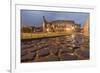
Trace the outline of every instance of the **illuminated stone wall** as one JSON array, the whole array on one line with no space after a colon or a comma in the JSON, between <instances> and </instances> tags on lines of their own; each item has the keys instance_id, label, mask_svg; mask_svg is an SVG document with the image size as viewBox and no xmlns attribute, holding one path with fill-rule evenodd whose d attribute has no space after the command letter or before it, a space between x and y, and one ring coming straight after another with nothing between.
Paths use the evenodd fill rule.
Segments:
<instances>
[{"instance_id":1,"label":"illuminated stone wall","mask_svg":"<svg viewBox=\"0 0 100 73\"><path fill-rule=\"evenodd\" d=\"M89 36L89 26L90 22L89 21L89 17L84 24L83 26L83 30L82 31L85 36Z\"/></svg>"}]
</instances>

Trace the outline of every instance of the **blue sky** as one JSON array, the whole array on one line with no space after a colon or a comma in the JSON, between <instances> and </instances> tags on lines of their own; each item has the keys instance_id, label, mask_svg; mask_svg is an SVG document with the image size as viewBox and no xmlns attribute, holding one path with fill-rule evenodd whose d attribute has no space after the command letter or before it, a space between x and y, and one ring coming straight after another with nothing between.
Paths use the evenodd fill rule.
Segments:
<instances>
[{"instance_id":1,"label":"blue sky","mask_svg":"<svg viewBox=\"0 0 100 73\"><path fill-rule=\"evenodd\" d=\"M24 25L29 25L38 26L42 25L43 21L43 16L45 16L48 21L57 20L74 20L75 22L76 23L81 25L81 27L89 16L89 13L77 12L68 12L54 11L47 11L33 10L21 10L21 24Z\"/></svg>"}]
</instances>

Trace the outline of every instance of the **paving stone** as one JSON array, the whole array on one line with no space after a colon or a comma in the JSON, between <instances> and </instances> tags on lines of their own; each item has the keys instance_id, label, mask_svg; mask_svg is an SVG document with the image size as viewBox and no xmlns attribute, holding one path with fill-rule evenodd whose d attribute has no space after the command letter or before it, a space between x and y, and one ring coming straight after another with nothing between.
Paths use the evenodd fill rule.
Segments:
<instances>
[{"instance_id":1,"label":"paving stone","mask_svg":"<svg viewBox=\"0 0 100 73\"><path fill-rule=\"evenodd\" d=\"M56 47L52 47L54 48L50 48L51 53L57 55L58 54L58 50L60 50Z\"/></svg>"},{"instance_id":2,"label":"paving stone","mask_svg":"<svg viewBox=\"0 0 100 73\"><path fill-rule=\"evenodd\" d=\"M35 48L31 47L33 48L29 48L26 50L30 53L33 53L37 51L39 49L36 47L37 48L33 47Z\"/></svg>"},{"instance_id":3,"label":"paving stone","mask_svg":"<svg viewBox=\"0 0 100 73\"><path fill-rule=\"evenodd\" d=\"M28 51L26 50L21 50L21 56L25 56L27 53L28 55Z\"/></svg>"},{"instance_id":4,"label":"paving stone","mask_svg":"<svg viewBox=\"0 0 100 73\"><path fill-rule=\"evenodd\" d=\"M61 55L63 53L72 53L73 52L73 48L71 47L67 47L69 48L61 48L60 51Z\"/></svg>"},{"instance_id":5,"label":"paving stone","mask_svg":"<svg viewBox=\"0 0 100 73\"><path fill-rule=\"evenodd\" d=\"M89 50L83 50L79 49L75 51L76 54L82 57L84 58L82 59L89 59Z\"/></svg>"},{"instance_id":6,"label":"paving stone","mask_svg":"<svg viewBox=\"0 0 100 73\"><path fill-rule=\"evenodd\" d=\"M50 55L48 56L36 59L35 62L41 62L54 61L58 61L60 59L58 57L53 55Z\"/></svg>"},{"instance_id":7,"label":"paving stone","mask_svg":"<svg viewBox=\"0 0 100 73\"><path fill-rule=\"evenodd\" d=\"M46 56L50 54L50 51L47 49L40 49L40 51L39 49L37 53L39 58L40 57Z\"/></svg>"},{"instance_id":8,"label":"paving stone","mask_svg":"<svg viewBox=\"0 0 100 73\"><path fill-rule=\"evenodd\" d=\"M21 62L28 62L33 61L36 55L36 53L30 53L24 56L21 56Z\"/></svg>"},{"instance_id":9,"label":"paving stone","mask_svg":"<svg viewBox=\"0 0 100 73\"><path fill-rule=\"evenodd\" d=\"M66 54L64 54L60 55L60 59L61 61L66 60L77 60L77 58L74 54L73 56L73 53L68 54L67 52Z\"/></svg>"}]
</instances>

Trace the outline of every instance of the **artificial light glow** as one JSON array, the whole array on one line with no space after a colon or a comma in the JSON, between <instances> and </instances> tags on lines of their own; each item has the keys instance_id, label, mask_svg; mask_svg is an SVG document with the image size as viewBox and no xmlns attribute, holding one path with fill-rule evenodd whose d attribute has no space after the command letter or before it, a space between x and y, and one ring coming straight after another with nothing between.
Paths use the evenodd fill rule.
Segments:
<instances>
[{"instance_id":1,"label":"artificial light glow","mask_svg":"<svg viewBox=\"0 0 100 73\"><path fill-rule=\"evenodd\" d=\"M70 31L71 29L70 28L66 28L66 31Z\"/></svg>"},{"instance_id":2,"label":"artificial light glow","mask_svg":"<svg viewBox=\"0 0 100 73\"><path fill-rule=\"evenodd\" d=\"M47 30L48 33L49 31L49 29L45 29Z\"/></svg>"},{"instance_id":3,"label":"artificial light glow","mask_svg":"<svg viewBox=\"0 0 100 73\"><path fill-rule=\"evenodd\" d=\"M72 31L74 28L75 27L72 27Z\"/></svg>"},{"instance_id":4,"label":"artificial light glow","mask_svg":"<svg viewBox=\"0 0 100 73\"><path fill-rule=\"evenodd\" d=\"M75 38L75 34L72 34L71 37L74 38Z\"/></svg>"}]
</instances>

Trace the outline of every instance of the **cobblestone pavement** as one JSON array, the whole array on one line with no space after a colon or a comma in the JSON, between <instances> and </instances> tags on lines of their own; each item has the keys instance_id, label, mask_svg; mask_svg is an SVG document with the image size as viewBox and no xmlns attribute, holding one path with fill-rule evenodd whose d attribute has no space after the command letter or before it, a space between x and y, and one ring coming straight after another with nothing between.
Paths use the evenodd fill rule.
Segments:
<instances>
[{"instance_id":1,"label":"cobblestone pavement","mask_svg":"<svg viewBox=\"0 0 100 73\"><path fill-rule=\"evenodd\" d=\"M57 37L45 38L37 39L25 40L21 40L21 61L22 63L31 62L40 62L55 61L60 61L75 60L85 60L89 59L89 38L81 35L82 34L73 34L75 35L63 36Z\"/></svg>"}]
</instances>

